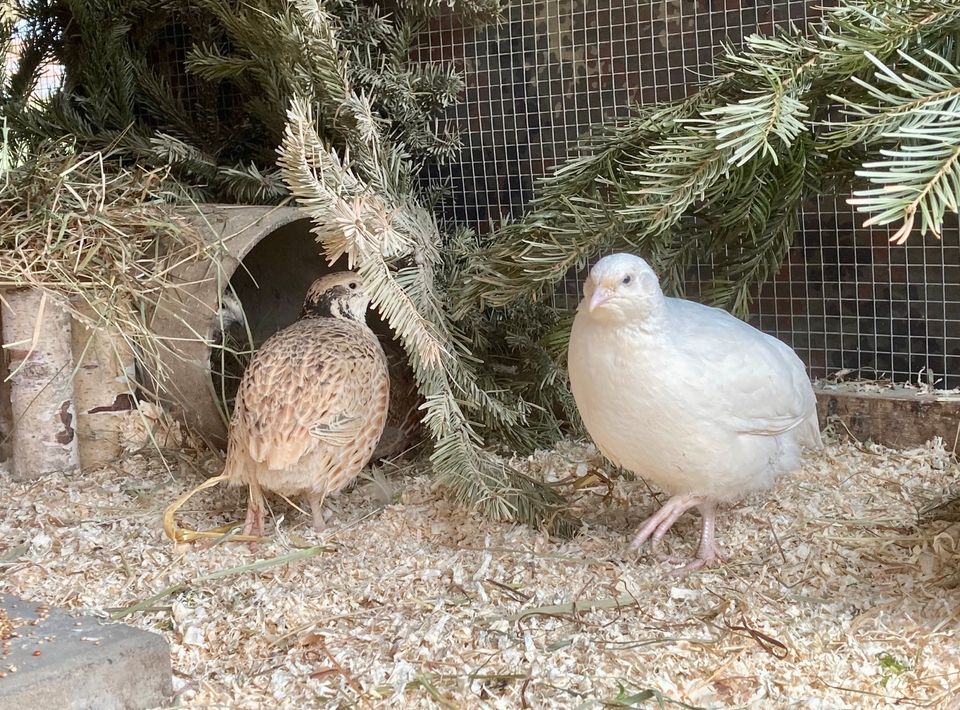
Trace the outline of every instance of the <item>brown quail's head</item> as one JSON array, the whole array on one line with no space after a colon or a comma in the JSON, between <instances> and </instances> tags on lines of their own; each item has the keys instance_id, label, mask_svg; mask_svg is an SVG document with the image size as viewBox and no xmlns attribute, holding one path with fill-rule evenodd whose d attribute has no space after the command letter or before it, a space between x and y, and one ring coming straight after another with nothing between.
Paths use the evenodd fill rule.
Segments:
<instances>
[{"instance_id":1,"label":"brown quail's head","mask_svg":"<svg viewBox=\"0 0 960 710\"><path fill-rule=\"evenodd\" d=\"M366 313L371 299L359 276L352 272L339 272L324 276L313 282L306 295L300 317L327 317L351 320L366 324Z\"/></svg>"}]
</instances>

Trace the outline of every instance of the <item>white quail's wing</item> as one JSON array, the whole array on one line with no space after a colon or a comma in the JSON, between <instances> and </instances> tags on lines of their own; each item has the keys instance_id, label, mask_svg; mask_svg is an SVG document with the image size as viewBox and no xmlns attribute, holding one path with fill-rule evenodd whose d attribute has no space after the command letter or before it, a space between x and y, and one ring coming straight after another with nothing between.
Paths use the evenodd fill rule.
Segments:
<instances>
[{"instance_id":1,"label":"white quail's wing","mask_svg":"<svg viewBox=\"0 0 960 710\"><path fill-rule=\"evenodd\" d=\"M247 368L238 394L233 436L243 436L250 457L274 470L288 468L319 446L343 447L354 441L365 423L363 417L372 393L366 391L376 368L383 367L375 340L356 336L356 330L331 319L312 319L300 322L269 339L258 352Z\"/></svg>"},{"instance_id":2,"label":"white quail's wing","mask_svg":"<svg viewBox=\"0 0 960 710\"><path fill-rule=\"evenodd\" d=\"M677 299L668 299L669 328L686 384L700 388L702 406L706 414L717 421L729 423L737 433L772 436L781 434L800 426L815 410L815 398L802 362L786 344L755 329L724 311Z\"/></svg>"}]
</instances>

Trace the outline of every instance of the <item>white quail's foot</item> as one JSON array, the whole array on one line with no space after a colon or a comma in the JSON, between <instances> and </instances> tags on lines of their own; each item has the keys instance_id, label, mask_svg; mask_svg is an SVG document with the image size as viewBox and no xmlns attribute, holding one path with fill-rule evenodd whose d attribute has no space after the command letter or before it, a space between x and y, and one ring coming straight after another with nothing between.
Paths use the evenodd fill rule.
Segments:
<instances>
[{"instance_id":1,"label":"white quail's foot","mask_svg":"<svg viewBox=\"0 0 960 710\"><path fill-rule=\"evenodd\" d=\"M718 565L724 560L716 543L714 534L716 514L716 504L712 502L706 502L697 507L702 515L701 536L697 554L694 558L671 572L671 576L682 578L691 572L701 568L707 569Z\"/></svg>"},{"instance_id":2,"label":"white quail's foot","mask_svg":"<svg viewBox=\"0 0 960 710\"><path fill-rule=\"evenodd\" d=\"M639 549L647 540L651 540L651 547L655 553L659 555L659 550L662 539L666 533L685 511L701 504L706 500L704 496L693 494L674 495L656 512L643 522L630 543L633 548Z\"/></svg>"},{"instance_id":3,"label":"white quail's foot","mask_svg":"<svg viewBox=\"0 0 960 710\"><path fill-rule=\"evenodd\" d=\"M718 566L722 561L718 550L714 544L711 552L705 556L701 556L701 553L676 569L670 571L670 576L681 578L693 571L703 568L704 569Z\"/></svg>"},{"instance_id":4,"label":"white quail's foot","mask_svg":"<svg viewBox=\"0 0 960 710\"><path fill-rule=\"evenodd\" d=\"M716 513L716 504L701 495L693 494L684 494L671 497L661 508L643 523L631 541L631 547L639 548L649 539L652 551L659 561L680 567L670 572L671 576L682 577L697 569L713 567L721 562L722 558L714 537ZM688 561L673 555L663 554L662 549L662 538L682 514L693 507L697 507L702 515L701 538L696 557Z\"/></svg>"}]
</instances>

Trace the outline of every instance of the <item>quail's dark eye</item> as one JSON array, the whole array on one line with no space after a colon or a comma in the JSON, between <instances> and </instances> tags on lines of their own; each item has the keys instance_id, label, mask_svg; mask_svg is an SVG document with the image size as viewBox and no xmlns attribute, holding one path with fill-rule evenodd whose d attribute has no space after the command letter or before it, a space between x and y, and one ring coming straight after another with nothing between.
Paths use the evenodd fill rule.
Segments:
<instances>
[{"instance_id":1,"label":"quail's dark eye","mask_svg":"<svg viewBox=\"0 0 960 710\"><path fill-rule=\"evenodd\" d=\"M621 283L625 285L630 283L632 279L632 276L628 274L628 275L624 276Z\"/></svg>"},{"instance_id":2,"label":"quail's dark eye","mask_svg":"<svg viewBox=\"0 0 960 710\"><path fill-rule=\"evenodd\" d=\"M349 282L348 287L352 290L356 290L358 287L358 283L356 282Z\"/></svg>"}]
</instances>

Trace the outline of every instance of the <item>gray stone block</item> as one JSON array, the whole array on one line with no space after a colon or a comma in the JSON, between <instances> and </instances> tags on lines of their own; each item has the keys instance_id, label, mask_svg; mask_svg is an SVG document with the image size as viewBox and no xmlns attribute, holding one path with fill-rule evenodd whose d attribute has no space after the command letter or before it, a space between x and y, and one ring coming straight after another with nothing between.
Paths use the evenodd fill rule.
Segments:
<instances>
[{"instance_id":1,"label":"gray stone block","mask_svg":"<svg viewBox=\"0 0 960 710\"><path fill-rule=\"evenodd\" d=\"M94 617L45 607L0 593L0 638L4 638L0 652L0 710L129 710L160 707L168 703L172 693L172 675L169 646L160 635L119 624L105 623Z\"/></svg>"}]
</instances>

